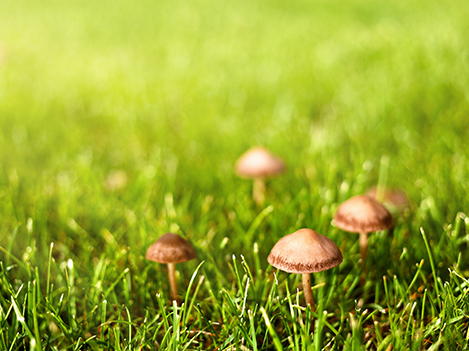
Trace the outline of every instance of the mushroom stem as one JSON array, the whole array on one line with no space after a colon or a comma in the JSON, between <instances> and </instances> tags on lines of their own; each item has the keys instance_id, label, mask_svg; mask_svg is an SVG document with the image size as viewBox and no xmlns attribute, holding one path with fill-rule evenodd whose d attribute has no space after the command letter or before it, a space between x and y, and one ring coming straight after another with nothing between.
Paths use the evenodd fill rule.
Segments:
<instances>
[{"instance_id":1,"label":"mushroom stem","mask_svg":"<svg viewBox=\"0 0 469 351\"><path fill-rule=\"evenodd\" d=\"M179 305L179 301L177 293L177 285L176 276L175 263L168 263L168 272L170 283L171 292L171 296L172 300L175 300Z\"/></svg>"},{"instance_id":2,"label":"mushroom stem","mask_svg":"<svg viewBox=\"0 0 469 351\"><path fill-rule=\"evenodd\" d=\"M303 284L303 288L306 305L306 306L310 306L312 311L315 311L315 304L313 296L311 289L311 282L310 273L303 273L302 276Z\"/></svg>"},{"instance_id":3,"label":"mushroom stem","mask_svg":"<svg viewBox=\"0 0 469 351\"><path fill-rule=\"evenodd\" d=\"M265 182L264 178L256 178L254 179L253 188L253 198L257 205L261 205L264 203L265 197Z\"/></svg>"},{"instance_id":4,"label":"mushroom stem","mask_svg":"<svg viewBox=\"0 0 469 351\"><path fill-rule=\"evenodd\" d=\"M359 235L359 242L361 257L362 261L362 265L363 265L367 257L368 243L368 233L362 232L360 232Z\"/></svg>"}]
</instances>

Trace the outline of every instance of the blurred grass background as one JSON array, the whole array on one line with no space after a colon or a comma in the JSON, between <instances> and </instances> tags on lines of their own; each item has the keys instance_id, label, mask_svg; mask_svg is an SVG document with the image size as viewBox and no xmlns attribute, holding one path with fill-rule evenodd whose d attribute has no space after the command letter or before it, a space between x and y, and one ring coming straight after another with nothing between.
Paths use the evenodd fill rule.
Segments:
<instances>
[{"instance_id":1,"label":"blurred grass background","mask_svg":"<svg viewBox=\"0 0 469 351\"><path fill-rule=\"evenodd\" d=\"M469 7L466 2L348 1L209 1L54 1L6 1L0 3L0 175L1 243L7 242L14 227L31 217L44 232L44 243L55 239L71 217L89 231L97 231L106 225L127 230L120 212L151 219L157 217L167 192L179 202L187 194L204 199L208 195L235 201L237 192L248 195L250 184L232 176L234 159L253 144L263 144L285 158L291 168L279 198L292 198L304 187L319 204L336 203L338 189L347 189L347 195L358 193L376 183L381 155L390 156L389 184L405 188L417 204L426 199L437 223L453 220L456 211L467 209L468 171L468 52ZM117 172L124 178L125 190L111 192L105 183Z\"/></svg>"}]
</instances>

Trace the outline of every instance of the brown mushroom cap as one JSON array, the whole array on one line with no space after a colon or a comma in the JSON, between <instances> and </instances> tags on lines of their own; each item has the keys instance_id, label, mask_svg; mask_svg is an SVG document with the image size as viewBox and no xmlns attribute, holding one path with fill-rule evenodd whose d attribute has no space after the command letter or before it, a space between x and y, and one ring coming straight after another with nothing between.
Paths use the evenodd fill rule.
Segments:
<instances>
[{"instance_id":1,"label":"brown mushroom cap","mask_svg":"<svg viewBox=\"0 0 469 351\"><path fill-rule=\"evenodd\" d=\"M286 272L299 274L319 272L333 268L342 262L343 258L339 249L335 243L329 238L317 233L313 230L304 228L297 231L284 237L277 242L271 251L267 260L274 267Z\"/></svg>"},{"instance_id":2,"label":"brown mushroom cap","mask_svg":"<svg viewBox=\"0 0 469 351\"><path fill-rule=\"evenodd\" d=\"M362 232L367 233L391 228L393 225L393 218L389 211L381 204L375 200L365 195L358 195L360 196L355 196L346 201L339 206L334 216L334 224L339 228L345 231L357 233Z\"/></svg>"},{"instance_id":3,"label":"brown mushroom cap","mask_svg":"<svg viewBox=\"0 0 469 351\"><path fill-rule=\"evenodd\" d=\"M240 156L235 166L235 170L238 175L242 177L253 178L264 178L282 173L286 169L285 164L279 157L274 155L264 147L257 146L250 149Z\"/></svg>"},{"instance_id":4,"label":"brown mushroom cap","mask_svg":"<svg viewBox=\"0 0 469 351\"><path fill-rule=\"evenodd\" d=\"M194 248L189 242L178 235L173 233L167 233L162 236L154 243L149 247L146 253L146 258L153 261L161 263L178 263L188 261L196 258L196 254Z\"/></svg>"},{"instance_id":5,"label":"brown mushroom cap","mask_svg":"<svg viewBox=\"0 0 469 351\"><path fill-rule=\"evenodd\" d=\"M394 207L400 208L402 209L409 206L409 201L406 194L402 191L398 189L384 189L383 197L382 201L385 205L388 204ZM377 188L373 187L367 191L366 195L374 199L376 199L377 192Z\"/></svg>"}]
</instances>

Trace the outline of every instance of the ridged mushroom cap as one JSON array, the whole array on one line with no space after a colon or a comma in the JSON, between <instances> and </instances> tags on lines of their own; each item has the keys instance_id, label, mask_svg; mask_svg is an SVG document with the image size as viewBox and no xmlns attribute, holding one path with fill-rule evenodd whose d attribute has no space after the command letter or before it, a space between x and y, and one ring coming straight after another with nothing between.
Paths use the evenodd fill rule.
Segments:
<instances>
[{"instance_id":1,"label":"ridged mushroom cap","mask_svg":"<svg viewBox=\"0 0 469 351\"><path fill-rule=\"evenodd\" d=\"M189 242L178 235L173 233L167 233L162 236L154 243L149 247L146 253L146 258L153 261L161 263L178 263L188 261L196 258L196 254L194 248Z\"/></svg>"},{"instance_id":2,"label":"ridged mushroom cap","mask_svg":"<svg viewBox=\"0 0 469 351\"><path fill-rule=\"evenodd\" d=\"M391 213L381 204L370 197L363 195L359 195L351 198L340 205L337 210L334 216L334 225L345 231L350 232L358 233L362 232L367 233L391 228L393 225L393 219Z\"/></svg>"},{"instance_id":3,"label":"ridged mushroom cap","mask_svg":"<svg viewBox=\"0 0 469 351\"><path fill-rule=\"evenodd\" d=\"M257 146L250 149L240 156L235 166L235 171L239 176L249 178L262 178L276 175L285 171L285 163L277 156L276 156L264 147Z\"/></svg>"},{"instance_id":4,"label":"ridged mushroom cap","mask_svg":"<svg viewBox=\"0 0 469 351\"><path fill-rule=\"evenodd\" d=\"M310 229L305 228L297 231L284 237L277 242L271 251L267 260L274 267L286 272L299 274L319 272L333 268L342 262L343 258L339 249L335 243L330 239Z\"/></svg>"}]
</instances>

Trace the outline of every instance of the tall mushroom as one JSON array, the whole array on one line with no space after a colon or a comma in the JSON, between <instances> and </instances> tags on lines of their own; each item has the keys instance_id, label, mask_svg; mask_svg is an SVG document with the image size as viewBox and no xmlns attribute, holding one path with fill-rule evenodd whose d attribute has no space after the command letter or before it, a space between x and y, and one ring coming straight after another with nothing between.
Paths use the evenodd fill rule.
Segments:
<instances>
[{"instance_id":1,"label":"tall mushroom","mask_svg":"<svg viewBox=\"0 0 469 351\"><path fill-rule=\"evenodd\" d=\"M167 233L162 236L154 243L149 247L146 253L146 258L159 263L166 263L168 266L168 272L171 290L172 299L177 301L179 303L177 292L177 284L175 272L175 264L191 260L196 258L196 253L193 247L189 242L178 235L173 233Z\"/></svg>"},{"instance_id":2,"label":"tall mushroom","mask_svg":"<svg viewBox=\"0 0 469 351\"><path fill-rule=\"evenodd\" d=\"M365 262L367 256L368 244L368 234L372 232L388 229L393 226L393 218L389 211L381 204L372 198L364 195L359 195L351 198L340 205L337 210L334 216L334 225L345 231L353 233L359 233L359 241L362 264Z\"/></svg>"},{"instance_id":3,"label":"tall mushroom","mask_svg":"<svg viewBox=\"0 0 469 351\"><path fill-rule=\"evenodd\" d=\"M284 237L277 242L271 251L267 260L274 267L286 272L291 273L302 274L303 287L306 304L311 306L311 310L315 310L315 304L311 289L310 273L318 272L330 269L341 263L343 259L341 252L335 243L330 239L310 229L305 228L297 231Z\"/></svg>"},{"instance_id":4,"label":"tall mushroom","mask_svg":"<svg viewBox=\"0 0 469 351\"><path fill-rule=\"evenodd\" d=\"M256 146L250 149L240 156L240 157L236 163L235 168L236 173L241 177L253 179L254 182L253 187L253 197L255 202L260 205L264 202L265 194L265 179L269 177L277 175L284 172L286 167L284 162L279 157L274 155L264 147Z\"/></svg>"}]
</instances>

